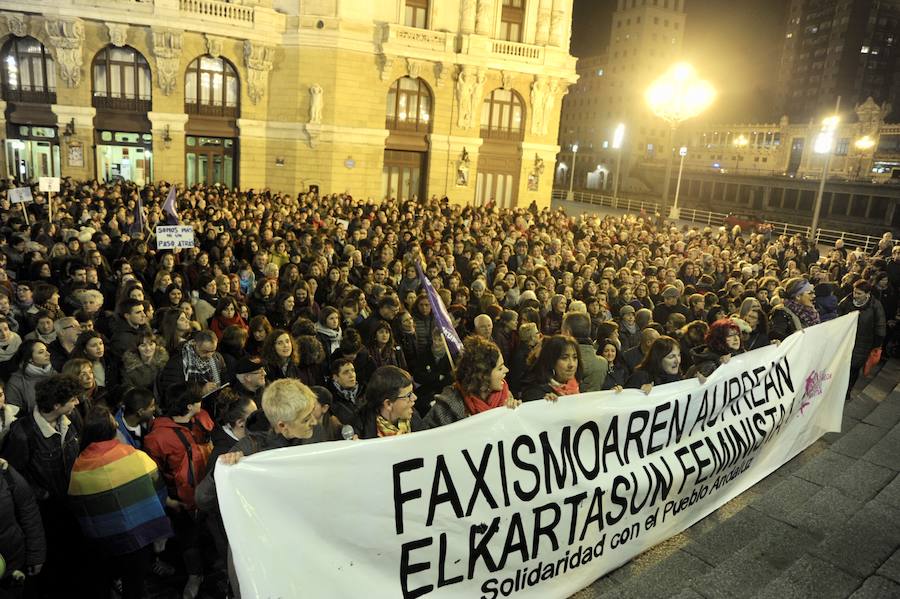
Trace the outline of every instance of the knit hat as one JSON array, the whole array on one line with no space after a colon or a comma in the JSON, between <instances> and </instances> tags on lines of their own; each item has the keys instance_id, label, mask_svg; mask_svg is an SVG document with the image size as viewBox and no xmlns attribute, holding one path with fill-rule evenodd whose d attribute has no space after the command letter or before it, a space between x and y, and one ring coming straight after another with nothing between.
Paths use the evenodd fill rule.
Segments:
<instances>
[{"instance_id":1,"label":"knit hat","mask_svg":"<svg viewBox=\"0 0 900 599\"><path fill-rule=\"evenodd\" d=\"M661 292L661 298L668 298L673 297L677 298L681 295L679 291L676 287L671 285L667 285Z\"/></svg>"},{"instance_id":2,"label":"knit hat","mask_svg":"<svg viewBox=\"0 0 900 599\"><path fill-rule=\"evenodd\" d=\"M784 286L787 298L795 298L802 294L810 291L814 291L814 287L804 278L798 277L796 278L792 278L785 282Z\"/></svg>"},{"instance_id":3,"label":"knit hat","mask_svg":"<svg viewBox=\"0 0 900 599\"><path fill-rule=\"evenodd\" d=\"M629 305L625 305L620 308L619 313L619 317L623 317L628 314L634 314L635 310L633 306Z\"/></svg>"}]
</instances>

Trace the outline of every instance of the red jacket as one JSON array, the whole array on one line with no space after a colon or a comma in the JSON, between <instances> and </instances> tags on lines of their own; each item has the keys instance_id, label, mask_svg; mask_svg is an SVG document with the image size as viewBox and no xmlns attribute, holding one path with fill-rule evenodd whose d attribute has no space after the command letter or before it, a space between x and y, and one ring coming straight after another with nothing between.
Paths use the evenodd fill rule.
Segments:
<instances>
[{"instance_id":1,"label":"red jacket","mask_svg":"<svg viewBox=\"0 0 900 599\"><path fill-rule=\"evenodd\" d=\"M169 496L184 503L191 509L196 509L195 490L205 475L209 450L208 443L198 442L198 438L203 439L213 427L212 419L203 409L195 417L192 428L177 423L169 417L160 417L155 420L151 431L144 440L144 449L156 462L166 481L169 492ZM189 444L192 459L188 460L188 449L185 444Z\"/></svg>"}]
</instances>

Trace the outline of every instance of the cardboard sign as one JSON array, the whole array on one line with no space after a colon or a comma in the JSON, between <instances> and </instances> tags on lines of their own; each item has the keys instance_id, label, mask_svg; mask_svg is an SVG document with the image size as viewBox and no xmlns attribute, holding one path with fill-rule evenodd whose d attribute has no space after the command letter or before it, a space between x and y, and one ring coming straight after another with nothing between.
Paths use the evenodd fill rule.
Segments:
<instances>
[{"instance_id":1,"label":"cardboard sign","mask_svg":"<svg viewBox=\"0 0 900 599\"><path fill-rule=\"evenodd\" d=\"M60 192L60 184L61 180L57 177L39 177L39 190L42 192Z\"/></svg>"},{"instance_id":2,"label":"cardboard sign","mask_svg":"<svg viewBox=\"0 0 900 599\"><path fill-rule=\"evenodd\" d=\"M11 203L21 203L34 201L33 200L32 192L30 187L11 188L8 192L8 197Z\"/></svg>"},{"instance_id":3,"label":"cardboard sign","mask_svg":"<svg viewBox=\"0 0 900 599\"><path fill-rule=\"evenodd\" d=\"M156 226L157 250L183 248L194 248L194 232L192 226L183 226L180 225L176 226Z\"/></svg>"}]
</instances>

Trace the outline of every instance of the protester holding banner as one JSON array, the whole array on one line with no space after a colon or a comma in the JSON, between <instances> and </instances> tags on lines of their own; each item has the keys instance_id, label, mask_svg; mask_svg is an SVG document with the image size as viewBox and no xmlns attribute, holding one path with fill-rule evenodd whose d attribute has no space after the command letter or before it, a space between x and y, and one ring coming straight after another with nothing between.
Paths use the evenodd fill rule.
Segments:
<instances>
[{"instance_id":1,"label":"protester holding banner","mask_svg":"<svg viewBox=\"0 0 900 599\"><path fill-rule=\"evenodd\" d=\"M504 362L502 354L496 344L480 336L470 336L464 341L463 350L457 362L454 372L454 384L447 387L437 395L425 419L425 425L429 428L442 426L485 411L501 407L516 408L521 402L513 397L505 378L509 371Z\"/></svg>"},{"instance_id":2,"label":"protester holding banner","mask_svg":"<svg viewBox=\"0 0 900 599\"><path fill-rule=\"evenodd\" d=\"M647 354L628 379L626 386L630 388L639 389L648 394L653 387L681 380L685 377L681 373L681 351L678 342L673 338L666 336L662 336L653 341Z\"/></svg>"},{"instance_id":3,"label":"protester holding banner","mask_svg":"<svg viewBox=\"0 0 900 599\"><path fill-rule=\"evenodd\" d=\"M609 339L605 339L599 342L599 354L606 360L607 366L607 373L603 385L603 390L620 389L624 387L627 381L629 374L627 368L624 364L619 356L619 349L617 344L613 341Z\"/></svg>"},{"instance_id":4,"label":"protester holding banner","mask_svg":"<svg viewBox=\"0 0 900 599\"><path fill-rule=\"evenodd\" d=\"M770 339L782 341L791 334L802 329L820 323L820 317L814 305L815 294L813 285L805 278L795 277L783 282L784 293L782 305L774 307L769 317L770 325Z\"/></svg>"},{"instance_id":5,"label":"protester holding banner","mask_svg":"<svg viewBox=\"0 0 900 599\"><path fill-rule=\"evenodd\" d=\"M733 355L743 353L741 329L732 319L720 319L710 325L705 337L706 344L695 347L692 351L692 361L693 365L688 371L689 375L700 373L707 378L719 365L727 363Z\"/></svg>"},{"instance_id":6,"label":"protester holding banner","mask_svg":"<svg viewBox=\"0 0 900 599\"><path fill-rule=\"evenodd\" d=\"M578 343L574 338L564 335L554 335L542 339L540 352L530 371L525 377L521 399L526 402L544 399L552 402L559 396L579 394L580 390L579 380L582 376L582 365Z\"/></svg>"}]
</instances>

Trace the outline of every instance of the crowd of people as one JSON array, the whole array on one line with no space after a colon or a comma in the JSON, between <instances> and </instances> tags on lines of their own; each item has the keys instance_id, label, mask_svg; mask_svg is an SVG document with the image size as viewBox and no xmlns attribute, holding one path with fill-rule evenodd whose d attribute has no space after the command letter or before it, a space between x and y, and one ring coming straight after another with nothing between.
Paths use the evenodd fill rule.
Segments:
<instances>
[{"instance_id":1,"label":"crowd of people","mask_svg":"<svg viewBox=\"0 0 900 599\"><path fill-rule=\"evenodd\" d=\"M851 389L867 361L896 352L900 250L888 232L871 254L837 245L825 252L801 238L712 228L680 229L652 215L568 217L562 210L460 206L441 200L400 202L197 186L177 191L177 217L196 231L194 248L158 251L153 230L174 214L162 210L169 186L67 181L52 197L34 190L34 203L11 206L0 188L0 491L0 597L143 597L148 581L178 588L183 597L240 595L216 498L215 469L258 451L304 444L392 436L447 425L484 411L592 391L632 388L644 390L686 377L705 377L734 355L778 342L800 329L858 310L859 324L851 365ZM456 356L443 336L417 266L432 283L464 345Z\"/></svg>"}]
</instances>

